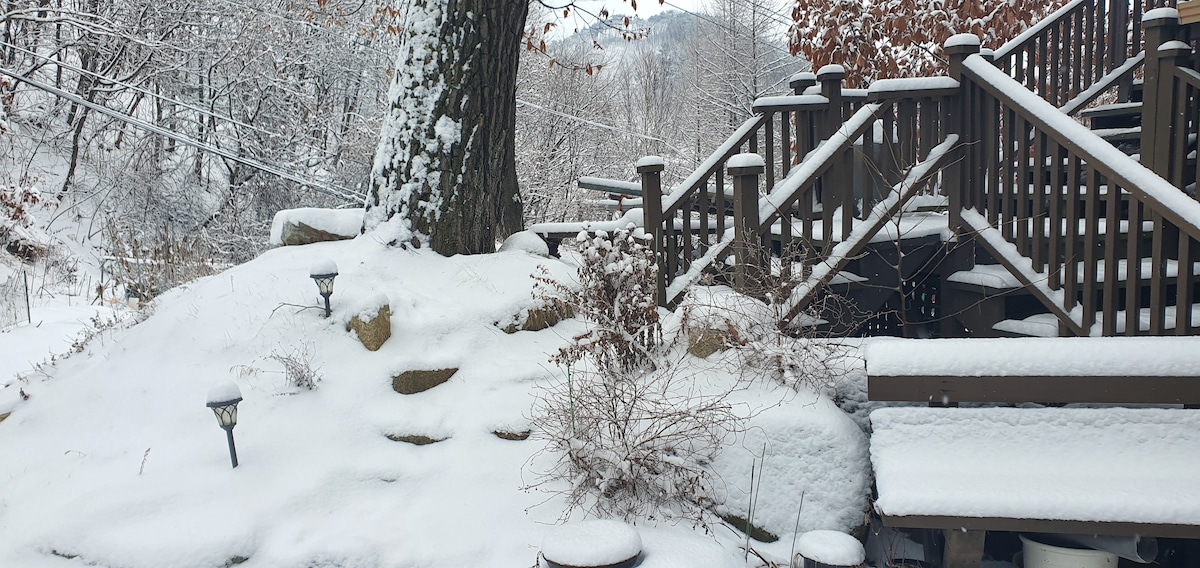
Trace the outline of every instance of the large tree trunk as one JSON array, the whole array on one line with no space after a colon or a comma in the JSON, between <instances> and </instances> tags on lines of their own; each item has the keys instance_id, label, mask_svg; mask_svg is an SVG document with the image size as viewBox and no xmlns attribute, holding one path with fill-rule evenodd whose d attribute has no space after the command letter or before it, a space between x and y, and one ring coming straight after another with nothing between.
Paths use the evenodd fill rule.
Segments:
<instances>
[{"instance_id":1,"label":"large tree trunk","mask_svg":"<svg viewBox=\"0 0 1200 568\"><path fill-rule=\"evenodd\" d=\"M514 141L516 76L521 46L520 39L529 4L519 0L413 0L407 19L408 25L397 63L372 174L364 229L371 229L387 221L398 231L392 238L408 241L414 236L442 254L494 252L496 239L522 228L522 211L516 178Z\"/></svg>"}]
</instances>

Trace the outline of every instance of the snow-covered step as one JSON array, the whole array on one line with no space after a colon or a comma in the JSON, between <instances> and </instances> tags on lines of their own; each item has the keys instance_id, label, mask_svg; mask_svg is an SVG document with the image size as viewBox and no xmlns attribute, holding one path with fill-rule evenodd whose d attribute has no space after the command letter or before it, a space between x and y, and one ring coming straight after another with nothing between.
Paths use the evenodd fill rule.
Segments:
<instances>
[{"instance_id":1,"label":"snow-covered step","mask_svg":"<svg viewBox=\"0 0 1200 568\"><path fill-rule=\"evenodd\" d=\"M993 326L994 330L1015 336L1038 337L1058 337L1058 320L1053 314L1038 314L1019 320L1005 320L997 323ZM1143 308L1138 311L1138 331L1144 333L1150 330L1151 309ZM1176 306L1167 306L1165 310L1164 329L1175 330L1177 323L1177 311ZM1125 334L1128 319L1126 310L1116 312L1116 334ZM1092 336L1099 336L1103 328L1104 318L1103 313L1097 313L1096 321L1091 331ZM1193 322L1200 322L1200 304L1191 304L1191 317Z\"/></svg>"},{"instance_id":2,"label":"snow-covered step","mask_svg":"<svg viewBox=\"0 0 1200 568\"><path fill-rule=\"evenodd\" d=\"M1140 125L1142 108L1142 102L1126 102L1101 105L1084 110L1079 113L1080 117L1089 119L1091 127L1095 129L1128 128Z\"/></svg>"},{"instance_id":3,"label":"snow-covered step","mask_svg":"<svg viewBox=\"0 0 1200 568\"><path fill-rule=\"evenodd\" d=\"M872 413L871 460L879 494L874 506L888 526L977 530L1010 530L1015 523L1027 530L1089 534L1132 534L1200 538L1200 493L1194 491L1200 453L1183 449L1200 447L1200 410L1129 408L880 408Z\"/></svg>"},{"instance_id":4,"label":"snow-covered step","mask_svg":"<svg viewBox=\"0 0 1200 568\"><path fill-rule=\"evenodd\" d=\"M1018 279L1001 265L977 265L969 270L956 272L947 277L947 281L980 288L999 290L1009 290L1023 287ZM1140 274L1144 284L1148 284L1149 277L1154 267L1152 258L1143 258L1140 263ZM1125 282L1128 277L1128 259L1117 259L1117 282ZM1167 260L1163 277L1170 279L1177 278L1179 271L1178 261ZM1107 275L1107 264L1102 260L1097 262L1096 282L1103 282ZM1075 269L1077 283L1082 285L1084 278L1084 262L1078 262ZM1200 262L1192 264L1192 276L1200 275ZM1061 285L1062 276L1058 276Z\"/></svg>"}]
</instances>

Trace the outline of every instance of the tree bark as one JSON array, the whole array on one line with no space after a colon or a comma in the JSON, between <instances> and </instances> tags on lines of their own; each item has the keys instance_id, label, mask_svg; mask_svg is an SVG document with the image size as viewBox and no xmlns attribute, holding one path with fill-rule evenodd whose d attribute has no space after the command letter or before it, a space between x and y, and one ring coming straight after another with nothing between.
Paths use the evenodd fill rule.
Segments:
<instances>
[{"instance_id":1,"label":"tree bark","mask_svg":"<svg viewBox=\"0 0 1200 568\"><path fill-rule=\"evenodd\" d=\"M514 145L516 78L521 46L520 41L529 3L518 0L413 0L389 95L389 103L372 172L364 231L386 223L397 231L392 240L408 241L415 238L445 255L494 252L497 239L522 228L522 209L517 186Z\"/></svg>"}]
</instances>

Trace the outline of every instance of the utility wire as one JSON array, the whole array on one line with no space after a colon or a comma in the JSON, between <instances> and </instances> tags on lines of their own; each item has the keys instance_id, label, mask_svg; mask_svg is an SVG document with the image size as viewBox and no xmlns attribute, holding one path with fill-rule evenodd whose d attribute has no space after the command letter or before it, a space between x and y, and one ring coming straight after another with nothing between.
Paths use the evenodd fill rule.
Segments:
<instances>
[{"instance_id":1,"label":"utility wire","mask_svg":"<svg viewBox=\"0 0 1200 568\"><path fill-rule=\"evenodd\" d=\"M664 139L623 129L550 109L521 99L517 99L518 104L530 107L552 115L561 117L591 126L661 143L667 148L675 152L679 155L687 155L685 152L673 146Z\"/></svg>"},{"instance_id":2,"label":"utility wire","mask_svg":"<svg viewBox=\"0 0 1200 568\"><path fill-rule=\"evenodd\" d=\"M319 192L354 203L362 203L365 199L365 195L351 189L316 181L285 170L279 167L192 139L183 135L130 116L49 85L45 85L0 68L0 73L16 80L86 107L105 115L202 151L208 152L247 166L314 189Z\"/></svg>"}]
</instances>

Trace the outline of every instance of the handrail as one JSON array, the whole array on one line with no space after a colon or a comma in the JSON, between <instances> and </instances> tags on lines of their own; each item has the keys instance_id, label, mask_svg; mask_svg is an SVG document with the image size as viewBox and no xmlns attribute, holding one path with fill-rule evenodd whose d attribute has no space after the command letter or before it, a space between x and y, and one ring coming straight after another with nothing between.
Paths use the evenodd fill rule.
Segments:
<instances>
[{"instance_id":1,"label":"handrail","mask_svg":"<svg viewBox=\"0 0 1200 568\"><path fill-rule=\"evenodd\" d=\"M708 177L714 174L728 158L736 154L740 146L748 141L770 116L767 114L760 114L749 118L695 170L682 182L673 188L670 194L663 197L662 209L665 215L678 208L681 202L692 194L701 183Z\"/></svg>"},{"instance_id":2,"label":"handrail","mask_svg":"<svg viewBox=\"0 0 1200 568\"><path fill-rule=\"evenodd\" d=\"M795 169L766 196L760 202L759 218L763 221L758 232L769 230L773 223L780 218L781 212L786 210L808 190L813 186L817 179L834 165L833 159L849 148L867 129L871 128L882 106L880 103L869 103L861 108L848 120L827 140L823 142Z\"/></svg>"},{"instance_id":3,"label":"handrail","mask_svg":"<svg viewBox=\"0 0 1200 568\"><path fill-rule=\"evenodd\" d=\"M1141 164L1133 160L1090 130L1036 95L1024 89L1013 88L1019 84L979 55L973 55L964 60L963 73L977 83L985 87L990 94L1006 104L1023 119L1036 126L1060 145L1086 159L1089 164L1109 179L1118 181L1120 186L1130 192L1139 200L1151 203L1157 212L1194 238L1200 239L1200 204Z\"/></svg>"},{"instance_id":4,"label":"handrail","mask_svg":"<svg viewBox=\"0 0 1200 568\"><path fill-rule=\"evenodd\" d=\"M1145 52L1141 51L1137 55L1126 60L1123 64L1083 91L1059 108L1060 112L1069 115L1074 115L1097 98L1107 90L1123 80L1132 79L1134 73L1137 68L1143 66L1145 61Z\"/></svg>"},{"instance_id":5,"label":"handrail","mask_svg":"<svg viewBox=\"0 0 1200 568\"><path fill-rule=\"evenodd\" d=\"M1064 18L1095 0L1075 0L1063 6L1050 15L1031 26L1023 32L1010 40L994 51L994 57L998 61L1008 57L1014 52L1025 48L1041 34Z\"/></svg>"}]
</instances>

